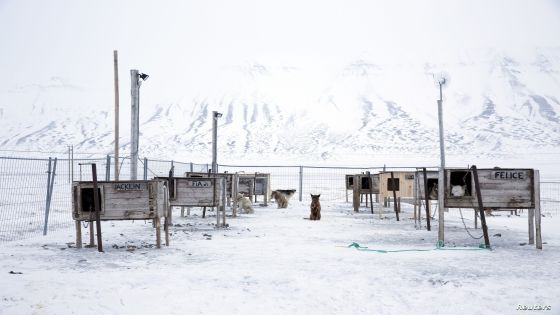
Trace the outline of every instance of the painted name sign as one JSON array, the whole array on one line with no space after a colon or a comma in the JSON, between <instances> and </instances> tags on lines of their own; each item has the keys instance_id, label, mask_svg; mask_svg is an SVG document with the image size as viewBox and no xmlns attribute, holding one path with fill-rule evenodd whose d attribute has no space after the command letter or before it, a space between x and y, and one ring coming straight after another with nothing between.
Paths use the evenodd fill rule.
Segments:
<instances>
[{"instance_id":1,"label":"painted name sign","mask_svg":"<svg viewBox=\"0 0 560 315\"><path fill-rule=\"evenodd\" d=\"M491 179L502 180L523 180L527 179L527 175L525 171L518 171L512 170L514 171L493 171L491 174Z\"/></svg>"},{"instance_id":2,"label":"painted name sign","mask_svg":"<svg viewBox=\"0 0 560 315\"><path fill-rule=\"evenodd\" d=\"M118 191L141 191L145 189L146 185L141 183L118 183L114 184L114 189Z\"/></svg>"},{"instance_id":3,"label":"painted name sign","mask_svg":"<svg viewBox=\"0 0 560 315\"><path fill-rule=\"evenodd\" d=\"M200 188L211 187L212 187L212 181L207 181L209 180L204 181L200 180L201 181L190 181L188 182L190 187Z\"/></svg>"}]
</instances>

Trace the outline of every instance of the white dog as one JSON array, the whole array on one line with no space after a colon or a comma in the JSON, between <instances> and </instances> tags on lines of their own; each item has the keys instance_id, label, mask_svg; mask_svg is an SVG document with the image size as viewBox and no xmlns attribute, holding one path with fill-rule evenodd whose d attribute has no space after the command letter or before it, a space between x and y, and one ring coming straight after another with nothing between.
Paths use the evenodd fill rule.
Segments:
<instances>
[{"instance_id":1,"label":"white dog","mask_svg":"<svg viewBox=\"0 0 560 315\"><path fill-rule=\"evenodd\" d=\"M247 197L240 193L239 192L236 199L239 207L244 210L244 213L250 214L254 213L254 209L253 209L251 200Z\"/></svg>"}]
</instances>

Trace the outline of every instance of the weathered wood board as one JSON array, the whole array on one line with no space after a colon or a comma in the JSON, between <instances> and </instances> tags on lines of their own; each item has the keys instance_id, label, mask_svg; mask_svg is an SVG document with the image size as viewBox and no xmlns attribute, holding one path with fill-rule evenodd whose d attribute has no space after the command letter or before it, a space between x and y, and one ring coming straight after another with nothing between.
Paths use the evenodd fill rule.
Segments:
<instances>
[{"instance_id":1,"label":"weathered wood board","mask_svg":"<svg viewBox=\"0 0 560 315\"><path fill-rule=\"evenodd\" d=\"M238 192L246 196L251 198L254 194L255 186L255 178L254 174L239 174L239 181Z\"/></svg>"},{"instance_id":2,"label":"weathered wood board","mask_svg":"<svg viewBox=\"0 0 560 315\"><path fill-rule=\"evenodd\" d=\"M213 177L224 177L226 180L226 197L230 197L229 198L233 197L233 193L236 191L233 186L236 178L237 174L233 173L217 173L197 172L186 172L184 177L200 177L204 178Z\"/></svg>"},{"instance_id":3,"label":"weathered wood board","mask_svg":"<svg viewBox=\"0 0 560 315\"><path fill-rule=\"evenodd\" d=\"M254 195L259 195L268 196L272 193L271 189L270 178L270 174L266 173L256 173L255 176L255 184Z\"/></svg>"},{"instance_id":4,"label":"weathered wood board","mask_svg":"<svg viewBox=\"0 0 560 315\"><path fill-rule=\"evenodd\" d=\"M359 188L358 189L360 194L379 194L380 189L379 174L357 174L353 175L345 175L346 189L349 190L354 190L354 177L357 176L358 178L358 184Z\"/></svg>"},{"instance_id":5,"label":"weathered wood board","mask_svg":"<svg viewBox=\"0 0 560 315\"><path fill-rule=\"evenodd\" d=\"M152 219L158 217L165 217L165 212L168 200L166 186L163 180L150 180L146 181L124 181L98 182L98 187L100 202L100 220L123 220ZM96 216L93 207L93 182L74 182L72 191L73 195L72 201L73 215L74 220L91 220Z\"/></svg>"},{"instance_id":6,"label":"weathered wood board","mask_svg":"<svg viewBox=\"0 0 560 315\"><path fill-rule=\"evenodd\" d=\"M170 198L169 202L171 206L215 207L224 205L224 201L222 197L226 179L222 177L173 177L174 198Z\"/></svg>"},{"instance_id":7,"label":"weathered wood board","mask_svg":"<svg viewBox=\"0 0 560 315\"><path fill-rule=\"evenodd\" d=\"M483 206L487 208L500 209L498 208L515 209L530 209L535 208L534 181L534 169L493 168L495 169L477 169L478 174ZM473 174L470 169L445 169L445 176L446 183L445 188L445 208L478 208L478 199L475 192ZM464 196L451 196L451 190L454 185L459 185L465 187L465 192Z\"/></svg>"},{"instance_id":8,"label":"weathered wood board","mask_svg":"<svg viewBox=\"0 0 560 315\"><path fill-rule=\"evenodd\" d=\"M393 171L393 176L395 183L396 197L406 198L407 197L414 198L415 172L413 171ZM379 172L380 180L380 193L379 193L381 200L388 198L393 198L393 192L391 184L391 172L386 171L386 172Z\"/></svg>"}]
</instances>

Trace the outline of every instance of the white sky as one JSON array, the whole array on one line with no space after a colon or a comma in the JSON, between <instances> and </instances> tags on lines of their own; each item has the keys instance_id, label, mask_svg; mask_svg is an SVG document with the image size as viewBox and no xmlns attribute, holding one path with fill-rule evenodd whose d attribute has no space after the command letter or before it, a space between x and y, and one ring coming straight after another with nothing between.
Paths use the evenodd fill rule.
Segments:
<instances>
[{"instance_id":1,"label":"white sky","mask_svg":"<svg viewBox=\"0 0 560 315\"><path fill-rule=\"evenodd\" d=\"M29 84L50 84L52 77L60 78L61 82L85 88L104 102L112 103L112 50L120 50L120 72L125 92L129 84L129 69L136 68L152 76L158 94L153 98L165 102L180 87L189 88L201 83L201 78L222 67L256 62L268 65L314 68L337 67L367 55L382 63L412 59L441 60L480 48L492 48L517 52L542 47L560 46L560 0L502 0L498 1L476 0L453 1L435 0L422 1L408 0L389 1L353 0L294 0L272 1L267 0L147 1L30 1L0 0L0 96L18 86ZM0 100L0 106L6 106L5 101Z\"/></svg>"}]
</instances>

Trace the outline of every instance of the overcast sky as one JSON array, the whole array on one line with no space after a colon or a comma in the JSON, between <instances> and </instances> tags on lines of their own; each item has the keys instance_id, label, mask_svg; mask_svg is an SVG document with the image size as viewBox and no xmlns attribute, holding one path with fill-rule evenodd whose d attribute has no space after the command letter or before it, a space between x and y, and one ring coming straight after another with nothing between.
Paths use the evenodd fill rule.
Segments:
<instances>
[{"instance_id":1,"label":"overcast sky","mask_svg":"<svg viewBox=\"0 0 560 315\"><path fill-rule=\"evenodd\" d=\"M196 78L217 68L257 62L262 64L320 68L347 63L368 56L380 62L425 56L434 62L447 56L484 48L520 52L540 47L560 47L560 0L465 0L459 1L437 0L381 0L285 0L279 1L257 0L151 1L50 1L0 0L0 92L0 96L14 87L30 84L48 84L53 81L90 89L94 93L106 94L108 101L112 96L112 50L119 50L121 78L128 80L129 69L137 68L155 77L166 78L170 83L185 80L185 85L196 84Z\"/></svg>"}]
</instances>

